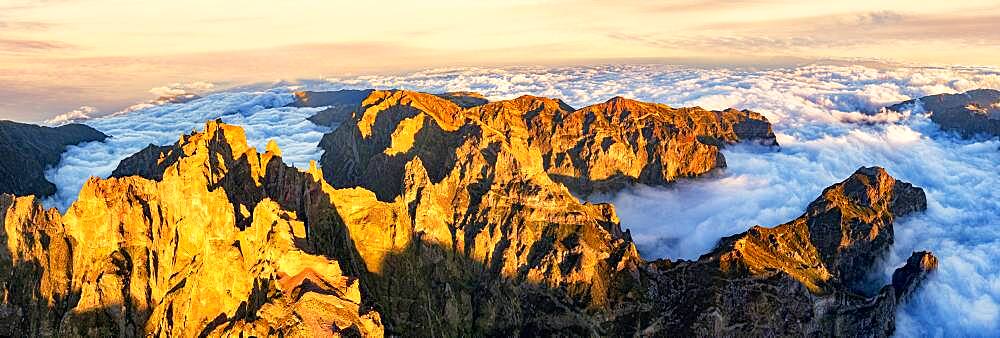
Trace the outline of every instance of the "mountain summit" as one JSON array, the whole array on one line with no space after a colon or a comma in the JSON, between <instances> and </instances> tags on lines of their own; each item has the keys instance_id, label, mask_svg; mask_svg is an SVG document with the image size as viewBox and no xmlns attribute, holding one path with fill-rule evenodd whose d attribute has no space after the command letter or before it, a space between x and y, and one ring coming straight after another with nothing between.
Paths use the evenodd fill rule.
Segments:
<instances>
[{"instance_id":1,"label":"mountain summit","mask_svg":"<svg viewBox=\"0 0 1000 338\"><path fill-rule=\"evenodd\" d=\"M35 198L0 195L3 249L0 253L0 335L23 336L366 336L401 335L432 336L561 335L592 336L675 335L688 336L785 335L891 336L895 309L938 264L930 252L915 253L882 289L869 295L859 286L893 242L895 219L927 209L924 192L876 167L859 168L852 176L826 189L798 218L772 228L757 227L725 239L696 261L644 260L610 204L584 203L571 193L618 188L618 184L601 184L604 173L620 173L621 181L664 183L688 173L665 168L693 168L696 175L721 166L718 147L746 140L773 145L773 133L760 115L734 110L716 112L643 103L620 98L576 111L554 99L527 97L463 107L439 96L408 91L372 91L323 142L323 168L296 169L283 164L278 142L270 142L263 153L247 144L243 129L217 121L206 122L204 130L183 136L173 145L151 146L121 162L112 178L89 180L65 215L41 207Z\"/></svg>"}]
</instances>

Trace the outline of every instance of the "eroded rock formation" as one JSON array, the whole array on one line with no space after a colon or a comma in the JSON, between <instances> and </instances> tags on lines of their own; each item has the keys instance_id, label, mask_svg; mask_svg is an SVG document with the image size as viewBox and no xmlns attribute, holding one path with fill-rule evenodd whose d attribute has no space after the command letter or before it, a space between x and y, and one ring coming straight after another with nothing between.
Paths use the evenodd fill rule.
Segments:
<instances>
[{"instance_id":1,"label":"eroded rock formation","mask_svg":"<svg viewBox=\"0 0 1000 338\"><path fill-rule=\"evenodd\" d=\"M336 187L364 187L375 191L380 199L388 200L399 193L403 166L413 157L420 157L433 177L439 165L449 166L456 156L454 150L471 134L494 135L499 138L523 142L518 153L540 152L542 168L555 180L566 185L574 193L584 195L597 191L613 191L632 183L662 185L683 177L698 176L726 165L719 147L747 140L773 146L778 144L766 118L754 112L737 110L709 111L697 107L675 109L665 105L646 103L617 97L603 103L576 110L559 100L532 96L524 96L511 100L475 104L464 108L446 99L454 96L439 96L407 91L373 91L358 104L352 122L325 136L320 146L326 150L322 162L328 181Z\"/></svg>"},{"instance_id":2,"label":"eroded rock formation","mask_svg":"<svg viewBox=\"0 0 1000 338\"><path fill-rule=\"evenodd\" d=\"M392 332L419 332L426 334L571 333L581 335L691 335L695 336L832 334L886 336L892 332L895 306L922 278L901 279L870 296L855 290L892 242L894 218L927 208L923 190L893 179L882 168L863 168L816 200L802 217L772 229L757 227L747 233L725 239L713 252L694 262L643 262L609 206L579 206L545 163L545 154L560 154L555 144L629 144L614 138L635 123L692 126L687 134L663 126L663 135L686 135L708 152L715 143L757 138L767 142L770 128L718 122L712 118L752 119L749 112L710 112L694 109L683 115L663 107L616 98L604 104L573 111L557 100L528 97L491 103L465 109L427 94L401 91L375 91L351 120L323 139L325 176L336 186L371 189L382 202L406 205L411 228L380 229L376 232L352 228L349 235L357 241L406 237L420 240L417 249L407 248L374 271L367 261L369 290ZM586 163L607 171L623 171L632 163L612 161L618 152L605 152ZM934 265L908 265L900 271L916 271L906 275L924 276ZM705 163L706 156L676 159L681 167L688 161ZM582 130L585 138L608 134L593 143L569 130ZM624 118L637 111L651 111L634 120ZM663 136L656 143L685 141ZM687 122L656 122L672 116ZM609 116L622 116L614 122L597 122ZM712 135L715 141L701 142L698 136ZM572 124L575 113L585 125ZM693 120L712 122L700 127Z\"/></svg>"},{"instance_id":3,"label":"eroded rock formation","mask_svg":"<svg viewBox=\"0 0 1000 338\"><path fill-rule=\"evenodd\" d=\"M108 136L90 127L80 124L69 124L53 128L19 123L8 121L0 121L0 193L5 193L17 195L35 195L41 197L52 195L56 190L55 185L45 179L44 170L48 167L58 164L62 154L68 146L85 142L105 140Z\"/></svg>"},{"instance_id":4,"label":"eroded rock formation","mask_svg":"<svg viewBox=\"0 0 1000 338\"><path fill-rule=\"evenodd\" d=\"M906 101L886 108L896 111L916 109L921 111L930 113L930 118L944 130L955 131L967 137L979 134L991 136L1000 136L1000 91L989 89L978 89L959 94L943 94L927 96L918 99Z\"/></svg>"},{"instance_id":5,"label":"eroded rock formation","mask_svg":"<svg viewBox=\"0 0 1000 338\"><path fill-rule=\"evenodd\" d=\"M270 183L293 172L295 177L276 191L296 191L300 202L307 186L319 184L319 177L283 166L278 148L272 145L262 156L246 144L242 129L210 122L204 132L185 136L172 148L180 153L160 163L163 168L158 182L137 176L88 180L77 199L62 218L54 209L46 211L31 197L14 198L8 195L0 198L6 244L1 281L5 297L0 309L0 321L7 325L2 335L115 336L275 335L306 336L348 334L382 336L380 314L363 306L357 278L345 276L338 261L317 252L312 235L299 214L270 198Z\"/></svg>"},{"instance_id":6,"label":"eroded rock formation","mask_svg":"<svg viewBox=\"0 0 1000 338\"><path fill-rule=\"evenodd\" d=\"M865 278L893 243L893 219L927 208L923 190L893 179L882 168L860 168L845 181L827 188L799 218L773 228L755 227L744 233L722 239L716 248L696 261L655 261L642 274L649 279L647 292L653 299L635 306L642 332L699 336L890 336L894 329L895 308L936 265L936 258L926 252L914 254L903 268L898 269L890 284L871 296L858 292Z\"/></svg>"},{"instance_id":7,"label":"eroded rock formation","mask_svg":"<svg viewBox=\"0 0 1000 338\"><path fill-rule=\"evenodd\" d=\"M631 336L766 336L839 335L888 336L893 330L895 309L938 264L930 253L917 253L877 292L868 294L858 285L892 244L894 220L927 207L923 190L894 179L880 168L864 168L824 191L799 218L773 228L758 227L722 240L716 248L695 261L643 261L610 205L580 202L561 181L547 158L573 155L555 143L626 149L593 153L579 168L609 171L622 164L616 156L639 156L652 160L703 161L702 157L669 157L660 145L631 146L643 139L718 152L717 144L766 138L770 131L748 112L681 111L617 98L601 105L575 110L556 100L526 97L463 108L438 96L404 91L372 91L360 109L323 140L325 168L301 171L282 164L278 147L272 141L262 155L247 145L240 128L215 122L169 146L152 146L121 163L111 179L90 179L64 217L29 198L0 197L6 249L0 257L0 283L5 296L0 304L0 335L350 335L479 336L514 335ZM577 192L597 185L591 177L576 172ZM586 128L572 134L578 119Z\"/></svg>"}]
</instances>

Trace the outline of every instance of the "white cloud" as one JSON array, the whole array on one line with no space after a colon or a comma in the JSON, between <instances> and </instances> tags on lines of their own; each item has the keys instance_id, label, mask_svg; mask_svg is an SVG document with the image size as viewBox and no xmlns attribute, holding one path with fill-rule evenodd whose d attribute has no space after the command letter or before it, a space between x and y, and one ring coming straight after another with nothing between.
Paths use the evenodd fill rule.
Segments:
<instances>
[{"instance_id":1,"label":"white cloud","mask_svg":"<svg viewBox=\"0 0 1000 338\"><path fill-rule=\"evenodd\" d=\"M73 123L80 123L90 119L98 112L96 108L91 106L82 106L76 109L56 116L44 121L43 123L50 126L58 126Z\"/></svg>"},{"instance_id":2,"label":"white cloud","mask_svg":"<svg viewBox=\"0 0 1000 338\"><path fill-rule=\"evenodd\" d=\"M292 94L286 90L278 89L264 92L232 92L212 94L200 99L181 104L160 105L89 120L87 124L113 137L103 142L92 142L77 146L70 146L63 155L60 164L46 172L46 178L57 186L57 193L47 200L47 204L65 210L75 199L84 182L91 176L108 177L120 160L140 150L149 144L165 145L175 143L182 134L203 129L205 121L218 118L227 123L243 126L251 145L263 150L268 140L275 139L282 149L285 162L306 169L309 160L318 160L322 152L316 147L322 135L330 129L315 125L305 119L314 114L322 108L282 108L293 100Z\"/></svg>"},{"instance_id":3,"label":"white cloud","mask_svg":"<svg viewBox=\"0 0 1000 338\"><path fill-rule=\"evenodd\" d=\"M65 208L89 175L107 176L122 158L151 143L172 144L181 133L202 128L205 120L222 117L226 122L246 126L250 143L262 149L270 137L276 139L288 162L301 166L321 155L316 145L326 130L304 120L319 108L279 108L292 100L288 86L309 90L352 88L403 88L434 92L474 90L496 100L531 94L561 98L577 108L619 95L677 106L699 105L711 109L734 107L760 111L774 123L781 151L739 145L724 150L730 167L713 177L683 181L668 187L635 187L612 196L594 196L615 203L624 227L631 229L645 257L695 258L709 249L721 237L745 230L755 224L770 226L796 218L825 187L842 180L860 166L880 165L898 178L926 189L929 202L928 212L898 221L896 244L883 269L883 280L915 250L932 250L941 258L941 268L900 312L897 327L901 336L945 335L974 336L1000 332L1000 244L1000 140L964 141L942 132L918 111L898 113L881 111L881 106L920 96L979 88L1000 89L1000 69L977 67L885 67L814 65L791 68L698 68L657 65L610 65L582 67L536 67L439 69L394 76L356 76L274 85L287 87L266 91L250 86L234 91L217 93L187 103L144 107L120 115L89 120L88 124L115 137L106 142L70 148L59 165L46 174L60 189L51 203Z\"/></svg>"},{"instance_id":4,"label":"white cloud","mask_svg":"<svg viewBox=\"0 0 1000 338\"><path fill-rule=\"evenodd\" d=\"M216 87L213 83L198 81L199 82L181 83L174 83L169 85L157 87L150 89L149 92L159 97L173 97L188 94L194 94L211 90Z\"/></svg>"}]
</instances>

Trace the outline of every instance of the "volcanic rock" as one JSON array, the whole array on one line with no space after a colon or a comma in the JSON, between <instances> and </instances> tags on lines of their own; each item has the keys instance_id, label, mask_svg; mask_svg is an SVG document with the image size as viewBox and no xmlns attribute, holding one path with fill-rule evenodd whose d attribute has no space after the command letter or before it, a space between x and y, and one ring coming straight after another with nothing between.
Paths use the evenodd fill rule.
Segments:
<instances>
[{"instance_id":1,"label":"volcanic rock","mask_svg":"<svg viewBox=\"0 0 1000 338\"><path fill-rule=\"evenodd\" d=\"M590 125L598 126L601 116L628 116L632 111L651 110L672 117L668 107L634 107L642 103L615 98L602 106L573 110L556 100L527 97L464 109L432 95L403 91L374 91L354 118L323 138L325 177L337 187L372 190L381 202L405 206L407 215L383 214L376 219L394 219L397 225L370 229L374 219L362 226L347 224L367 271L364 284L385 318L388 332L457 335L525 334L730 336L735 335L854 335L889 336L894 329L894 312L899 300L919 283L919 277L887 286L871 297L855 290L893 242L892 222L897 218L927 208L923 190L893 179L882 168L861 168L848 179L827 189L800 218L774 228L755 227L746 233L724 239L715 250L696 261L642 261L627 232L622 232L611 206L579 204L545 167L543 154L558 152L542 147L553 144L559 128L530 128L528 123L544 126L570 125L567 113L590 112ZM710 134L721 142L735 142L749 135L768 135L767 129L736 127L739 123L707 123L702 127L676 122L696 130L685 135ZM749 112L710 112L691 109L689 115L739 119ZM347 213L357 218L368 213L356 207ZM586 132L612 129L610 121L604 128L576 128ZM384 246L405 237L407 246ZM635 119L655 125L657 117ZM664 127L664 134L680 131Z\"/></svg>"},{"instance_id":2,"label":"volcanic rock","mask_svg":"<svg viewBox=\"0 0 1000 338\"><path fill-rule=\"evenodd\" d=\"M642 273L640 285L650 285L643 291L649 298L625 306L625 320L612 321L611 333L637 327L643 335L717 336L890 336L894 329L895 308L936 265L936 258L925 252L914 254L904 267L897 270L892 282L870 298L856 291L855 287L889 249L893 236L894 219L927 208L923 190L894 179L881 168L860 168L845 181L827 188L799 218L773 228L755 227L744 233L722 239L716 248L696 261L655 261Z\"/></svg>"},{"instance_id":3,"label":"volcanic rock","mask_svg":"<svg viewBox=\"0 0 1000 338\"><path fill-rule=\"evenodd\" d=\"M55 185L44 178L44 170L59 163L62 154L68 146L93 141L104 141L108 136L88 126L80 124L69 124L53 128L0 120L0 170L0 193L7 193L17 195L35 195L41 197L49 196L55 193L56 189Z\"/></svg>"},{"instance_id":4,"label":"volcanic rock","mask_svg":"<svg viewBox=\"0 0 1000 338\"><path fill-rule=\"evenodd\" d=\"M995 137L1000 135L1000 91L989 89L978 89L959 94L943 94L927 96L918 99L906 101L886 108L895 111L916 110L930 113L930 118L944 130L955 131L966 137L970 137L979 134Z\"/></svg>"},{"instance_id":5,"label":"volcanic rock","mask_svg":"<svg viewBox=\"0 0 1000 338\"><path fill-rule=\"evenodd\" d=\"M137 176L88 180L77 199L62 218L54 209L46 211L31 197L0 196L0 205L6 245L0 258L0 282L4 296L0 308L1 336L90 336L250 336L383 335L380 315L363 307L358 280L345 275L338 261L317 251L314 239L325 232L308 228L303 220L308 214L280 203L302 202L309 188L320 184L319 177L283 165L276 147L261 156L247 144L242 129L209 121L204 132L186 136L173 147L181 153L166 160L158 182ZM279 204L269 190L279 194L288 193Z\"/></svg>"},{"instance_id":6,"label":"volcanic rock","mask_svg":"<svg viewBox=\"0 0 1000 338\"><path fill-rule=\"evenodd\" d=\"M436 94L438 96L454 103L462 108L470 108L483 105L489 102L483 95L475 92L460 91L458 92L451 92Z\"/></svg>"},{"instance_id":7,"label":"volcanic rock","mask_svg":"<svg viewBox=\"0 0 1000 338\"><path fill-rule=\"evenodd\" d=\"M159 146L151 144L140 151L121 160L116 168L112 173L111 177L123 177L135 175L154 180L162 180L162 176L164 171L169 165L173 164L182 153L179 148L172 146Z\"/></svg>"},{"instance_id":8,"label":"volcanic rock","mask_svg":"<svg viewBox=\"0 0 1000 338\"><path fill-rule=\"evenodd\" d=\"M514 109L524 112L521 116L528 127L530 135L529 142L541 150L545 168L554 179L568 186L574 193L585 195L594 192L616 191L632 183L663 185L682 177L698 176L726 166L724 157L719 150L726 145L741 142L753 142L769 146L778 146L768 120L760 114L744 110L707 111L698 107L677 109L661 104L648 103L617 97L602 103L574 110L559 100L525 96L510 101ZM485 107L475 113L491 113Z\"/></svg>"},{"instance_id":9,"label":"volcanic rock","mask_svg":"<svg viewBox=\"0 0 1000 338\"><path fill-rule=\"evenodd\" d=\"M452 147L465 138L463 129L475 128L505 138L523 139L527 144L523 154L538 150L542 158L542 166L552 179L565 185L574 193L584 195L597 191L614 191L632 183L663 185L682 177L698 176L726 165L719 147L747 140L775 147L777 143L767 119L754 112L737 110L709 111L697 107L675 109L665 105L646 103L617 97L603 103L576 110L559 100L529 96L464 108L434 95L405 91L374 91L358 105L359 109L353 121L325 136L320 145L325 151L321 161L329 182L336 187L360 186L375 191L379 198L387 201L397 193L404 165L412 156L420 157L425 165L433 165L450 160L450 152L441 149ZM408 148L410 143L418 145L400 158L396 147ZM436 168L429 168L433 177Z\"/></svg>"},{"instance_id":10,"label":"volcanic rock","mask_svg":"<svg viewBox=\"0 0 1000 338\"><path fill-rule=\"evenodd\" d=\"M611 205L580 202L546 167L544 155L562 148L541 149L543 142L567 135L605 135L616 143L614 128L600 119L650 110L651 118L618 118L623 130L651 130L640 138L719 149L698 139L699 133L726 144L769 133L757 127L739 127L742 112L675 111L616 98L601 106L574 110L559 101L526 97L465 108L434 95L403 91L372 91L349 120L323 138L324 167L301 171L283 164L276 143L269 143L263 155L247 145L241 129L210 120L204 132L184 136L173 146L151 147L119 165L117 178L89 180L66 215L44 210L31 199L0 196L7 248L0 251L0 282L4 296L0 309L6 335L317 335L331 332L342 335L487 336L888 336L893 332L895 309L937 265L930 253L916 253L877 294L864 294L858 286L892 245L894 220L927 208L923 190L893 178L883 168L861 168L845 180L826 189L799 218L773 228L756 227L725 239L697 261L642 260ZM571 134L573 114L579 111L590 128ZM695 139L686 144L676 134ZM637 127L662 124L680 127Z\"/></svg>"}]
</instances>

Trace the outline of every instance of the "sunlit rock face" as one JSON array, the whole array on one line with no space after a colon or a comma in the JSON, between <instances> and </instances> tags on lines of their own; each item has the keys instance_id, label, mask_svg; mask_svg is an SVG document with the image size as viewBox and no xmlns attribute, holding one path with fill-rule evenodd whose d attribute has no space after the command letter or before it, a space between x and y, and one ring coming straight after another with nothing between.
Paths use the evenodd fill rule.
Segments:
<instances>
[{"instance_id":1,"label":"sunlit rock face","mask_svg":"<svg viewBox=\"0 0 1000 338\"><path fill-rule=\"evenodd\" d=\"M34 195L41 197L52 195L56 190L56 186L44 178L44 170L59 163L61 155L69 146L86 142L105 140L108 136L90 127L80 124L68 124L53 128L0 120L0 193L5 193L17 195Z\"/></svg>"},{"instance_id":2,"label":"sunlit rock face","mask_svg":"<svg viewBox=\"0 0 1000 338\"><path fill-rule=\"evenodd\" d=\"M720 149L724 145L748 141L770 146L778 146L768 120L756 112L732 110L710 111L697 107L676 109L666 105L649 103L616 97L605 102L575 110L558 100L537 97L523 96L514 100L495 103L522 113L511 118L492 122L497 125L509 125L511 120L523 120L530 134L529 142L542 151L544 168L553 178L569 187L575 193L584 195L594 192L616 191L629 184L665 185L679 178L699 176L727 165ZM504 116L489 110L495 108L488 105L471 113L485 121L484 116Z\"/></svg>"},{"instance_id":3,"label":"sunlit rock face","mask_svg":"<svg viewBox=\"0 0 1000 338\"><path fill-rule=\"evenodd\" d=\"M1000 136L1000 91L989 89L977 89L958 94L945 94L931 95L889 106L888 109L894 111L915 110L930 113L931 120L940 125L942 129L957 132L962 135L968 137L976 135Z\"/></svg>"},{"instance_id":4,"label":"sunlit rock face","mask_svg":"<svg viewBox=\"0 0 1000 338\"><path fill-rule=\"evenodd\" d=\"M678 335L684 336L805 335L887 336L893 332L895 308L938 264L930 253L916 253L888 284L872 294L859 291L864 276L892 243L894 220L927 208L923 190L896 180L880 168L864 168L823 192L801 217L771 229L758 227L726 239L697 261L643 261L610 205L583 203L546 168L543 138L528 124L536 119L526 107L560 102L524 98L463 108L439 96L405 91L373 91L358 110L320 144L328 150L322 167L301 171L283 164L276 141L268 144L263 154L248 146L242 129L215 121L206 122L205 131L182 136L174 145L152 146L122 162L111 179L90 179L65 215L43 210L32 198L0 197L6 246L0 259L3 300L0 313L4 335L199 335L380 336L385 334L424 336L566 335L583 336ZM739 137L736 126L714 130L713 139L727 144L728 132Z\"/></svg>"},{"instance_id":5,"label":"sunlit rock face","mask_svg":"<svg viewBox=\"0 0 1000 338\"><path fill-rule=\"evenodd\" d=\"M368 107L325 138L324 175L346 191L373 191L378 199L395 206L400 213L347 222L368 273L367 284L391 332L454 335L502 334L508 332L545 335L558 333L588 335L600 332L588 309L608 306L608 289L615 273L633 268L640 260L628 235L622 232L611 206L582 203L545 173L539 150L530 145L522 122L519 129L501 130L488 123L472 123L453 102L428 94L400 91L376 91L365 101ZM343 217L358 217L364 210L340 210Z\"/></svg>"},{"instance_id":6,"label":"sunlit rock face","mask_svg":"<svg viewBox=\"0 0 1000 338\"><path fill-rule=\"evenodd\" d=\"M891 246L894 234L892 226L896 218L926 209L926 198L922 189L894 179L880 167L860 168L849 178L826 189L799 218L773 228L755 227L744 233L722 239L717 247L696 261L652 261L655 272L648 272L653 282L648 292L653 295L651 310L640 310L651 324L649 332L682 332L697 336L729 336L745 334L752 336L821 335L850 336L887 336L892 334L896 307L936 265L936 259L929 253L915 253L905 266L896 271L900 276L871 296L856 290Z\"/></svg>"},{"instance_id":7,"label":"sunlit rock face","mask_svg":"<svg viewBox=\"0 0 1000 338\"><path fill-rule=\"evenodd\" d=\"M209 121L204 132L184 136L173 148L178 153L170 164L163 162L162 180L155 181L138 176L88 180L77 200L62 218L53 210L45 211L31 198L0 197L7 247L2 266L4 335L115 336L163 335L176 336L285 335L300 336L352 334L382 336L382 327L378 312L363 309L358 280L344 275L338 261L316 253L302 217L268 197L269 184L293 171L298 188L288 190L305 191L304 185L319 184L309 175L282 165L276 146L263 155L247 145L242 129Z\"/></svg>"},{"instance_id":8,"label":"sunlit rock face","mask_svg":"<svg viewBox=\"0 0 1000 338\"><path fill-rule=\"evenodd\" d=\"M901 270L908 276L870 296L855 290L892 243L894 219L927 208L923 190L893 179L882 168L862 168L846 180L827 189L800 218L772 229L759 228L728 238L698 261L658 261L646 263L637 255L628 234L621 232L610 206L581 205L545 166L544 153L552 154L553 135L534 135L528 123L560 114L576 112L555 100L526 97L463 108L432 95L402 91L376 91L361 104L362 109L323 140L325 176L336 186L372 189L379 200L405 206L409 226L371 230L355 225L349 232L356 243L374 238L407 238L414 243L396 256L361 252L369 273L370 289L391 331L404 332L492 333L513 332L532 334L563 333L610 335L690 335L694 336L827 334L885 336L892 334L896 304L935 266L931 264L909 264ZM769 128L715 127L715 140L762 139L768 145ZM620 113L669 107L628 107L642 103L614 99L603 105L583 109ZM605 167L624 171L622 162L607 161ZM751 113L730 111L736 120Z\"/></svg>"},{"instance_id":9,"label":"sunlit rock face","mask_svg":"<svg viewBox=\"0 0 1000 338\"><path fill-rule=\"evenodd\" d=\"M727 164L719 148L727 144L749 141L771 146L777 145L770 123L760 114L732 109L721 111L709 111L697 107L676 109L662 104L653 104L616 97L605 102L576 110L557 99L529 96L489 103L472 93L449 93L436 96L409 91L375 91L355 105L356 127L346 126L327 135L321 145L326 151L322 161L330 182L337 187L363 186L375 191L381 199L388 199L395 193L386 190L397 185L404 161L390 158L409 149L418 137L442 148L463 139L461 128L477 128L488 134L497 134L501 137L522 140L531 148L521 152L539 151L542 158L542 168L555 180L567 186L573 193L584 195L594 192L616 191L629 184L638 183L662 185L680 178L702 175ZM439 152L419 149L407 156L418 156L435 165L451 156L448 151ZM470 97L478 101L469 104Z\"/></svg>"}]
</instances>

